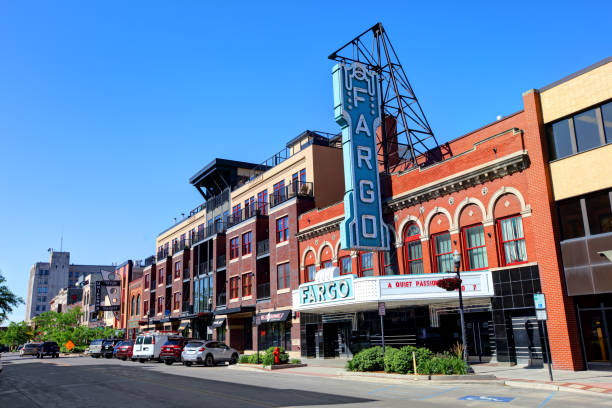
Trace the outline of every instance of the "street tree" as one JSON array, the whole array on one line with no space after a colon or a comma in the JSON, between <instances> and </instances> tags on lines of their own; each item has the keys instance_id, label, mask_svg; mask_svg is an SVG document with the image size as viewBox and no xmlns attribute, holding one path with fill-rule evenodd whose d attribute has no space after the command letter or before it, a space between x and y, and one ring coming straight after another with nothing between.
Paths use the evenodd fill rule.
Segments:
<instances>
[{"instance_id":1,"label":"street tree","mask_svg":"<svg viewBox=\"0 0 612 408\"><path fill-rule=\"evenodd\" d=\"M8 287L5 283L7 281L0 270L0 324L4 322L9 314L20 304L24 303L23 299L14 294Z\"/></svg>"},{"instance_id":2,"label":"street tree","mask_svg":"<svg viewBox=\"0 0 612 408\"><path fill-rule=\"evenodd\" d=\"M0 344L8 345L13 349L19 345L28 342L34 335L32 328L26 323L22 321L18 323L11 322L5 331L0 332Z\"/></svg>"},{"instance_id":3,"label":"street tree","mask_svg":"<svg viewBox=\"0 0 612 408\"><path fill-rule=\"evenodd\" d=\"M101 338L113 337L115 333L115 329L111 328L97 327L93 328L85 326L81 326L79 323L82 313L81 308L78 306L62 313L51 311L43 313L34 318L35 326L35 339L41 341L56 341L62 350L66 353L65 343L69 340L75 344L73 351L83 351L88 345L91 340Z\"/></svg>"}]
</instances>

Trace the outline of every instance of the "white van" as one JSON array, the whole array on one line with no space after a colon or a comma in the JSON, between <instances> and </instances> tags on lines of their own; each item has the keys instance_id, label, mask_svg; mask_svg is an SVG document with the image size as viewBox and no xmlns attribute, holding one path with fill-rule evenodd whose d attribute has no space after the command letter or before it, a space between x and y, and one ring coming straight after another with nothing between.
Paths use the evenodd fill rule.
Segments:
<instances>
[{"instance_id":1,"label":"white van","mask_svg":"<svg viewBox=\"0 0 612 408\"><path fill-rule=\"evenodd\" d=\"M134 343L132 360L137 360L143 363L148 360L156 360L160 361L160 355L161 349L168 339L171 338L182 337L181 335L175 332L163 331L153 331L149 332L145 332L138 335Z\"/></svg>"}]
</instances>

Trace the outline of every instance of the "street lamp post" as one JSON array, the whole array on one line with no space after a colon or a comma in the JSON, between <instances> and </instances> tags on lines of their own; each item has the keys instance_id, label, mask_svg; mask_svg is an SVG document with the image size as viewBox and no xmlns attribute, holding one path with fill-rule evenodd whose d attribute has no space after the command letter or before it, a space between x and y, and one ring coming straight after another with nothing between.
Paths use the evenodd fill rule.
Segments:
<instances>
[{"instance_id":1,"label":"street lamp post","mask_svg":"<svg viewBox=\"0 0 612 408\"><path fill-rule=\"evenodd\" d=\"M463 358L466 363L468 362L467 342L466 337L466 331L465 324L463 303L462 296L462 284L460 283L458 288L459 296L459 303L460 319L462 338L463 354ZM458 278L460 279L460 271L461 255L456 248L453 253L453 259L456 273Z\"/></svg>"}]
</instances>

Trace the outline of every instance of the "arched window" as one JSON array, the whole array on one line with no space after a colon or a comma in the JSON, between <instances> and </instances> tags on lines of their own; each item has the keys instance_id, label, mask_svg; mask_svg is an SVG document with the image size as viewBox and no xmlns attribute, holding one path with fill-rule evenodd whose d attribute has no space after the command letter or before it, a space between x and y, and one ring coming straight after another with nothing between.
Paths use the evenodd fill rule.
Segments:
<instances>
[{"instance_id":1,"label":"arched window","mask_svg":"<svg viewBox=\"0 0 612 408\"><path fill-rule=\"evenodd\" d=\"M478 224L462 228L462 234L464 253L464 257L466 270L479 270L486 269L488 265L485 236L483 225L481 224Z\"/></svg>"},{"instance_id":2,"label":"arched window","mask_svg":"<svg viewBox=\"0 0 612 408\"><path fill-rule=\"evenodd\" d=\"M135 311L135 298L136 297L132 296L131 309L130 315L133 316Z\"/></svg>"},{"instance_id":3,"label":"arched window","mask_svg":"<svg viewBox=\"0 0 612 408\"><path fill-rule=\"evenodd\" d=\"M420 237L420 229L414 222L405 229L404 238L404 255L406 262L406 273L411 274L423 274L423 262L422 249Z\"/></svg>"},{"instance_id":4,"label":"arched window","mask_svg":"<svg viewBox=\"0 0 612 408\"><path fill-rule=\"evenodd\" d=\"M449 232L443 232L433 236L433 246L436 272L441 273L447 273L454 272L452 249L452 244Z\"/></svg>"},{"instance_id":5,"label":"arched window","mask_svg":"<svg viewBox=\"0 0 612 408\"><path fill-rule=\"evenodd\" d=\"M140 302L141 300L140 293L137 298L136 307L136 315L140 315Z\"/></svg>"}]
</instances>

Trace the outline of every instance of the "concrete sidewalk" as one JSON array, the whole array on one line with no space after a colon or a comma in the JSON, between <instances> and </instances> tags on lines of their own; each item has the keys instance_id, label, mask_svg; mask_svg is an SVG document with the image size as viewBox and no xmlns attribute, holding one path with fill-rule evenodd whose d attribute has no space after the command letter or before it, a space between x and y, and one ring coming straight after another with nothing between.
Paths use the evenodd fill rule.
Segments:
<instances>
[{"instance_id":1,"label":"concrete sidewalk","mask_svg":"<svg viewBox=\"0 0 612 408\"><path fill-rule=\"evenodd\" d=\"M553 381L550 382L548 368L529 368L525 366L514 366L510 367L496 364L475 364L471 366L477 374L494 374L498 379L503 380L509 385L519 385L522 383L527 384L556 386L560 389L570 389L612 394L612 368L603 368L599 370L575 371L553 370Z\"/></svg>"},{"instance_id":2,"label":"concrete sidewalk","mask_svg":"<svg viewBox=\"0 0 612 408\"><path fill-rule=\"evenodd\" d=\"M483 375L492 375L496 377L498 382L502 382L508 386L568 391L574 391L578 390L612 395L612 370L600 370L579 371L578 372L553 370L553 382L549 381L548 370L544 368L540 369L528 368L524 366L508 366L496 364L473 364L474 374ZM277 373L324 377L347 378L356 380L385 381L393 382L414 380L414 376L385 375L381 373L347 373L345 369L346 359L301 359L308 366L304 367L279 370ZM257 371L261 371L254 367L237 367L235 368ZM456 379L451 381L462 381Z\"/></svg>"}]
</instances>

